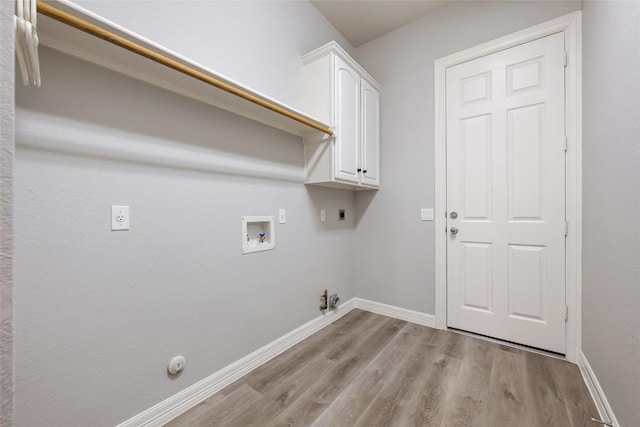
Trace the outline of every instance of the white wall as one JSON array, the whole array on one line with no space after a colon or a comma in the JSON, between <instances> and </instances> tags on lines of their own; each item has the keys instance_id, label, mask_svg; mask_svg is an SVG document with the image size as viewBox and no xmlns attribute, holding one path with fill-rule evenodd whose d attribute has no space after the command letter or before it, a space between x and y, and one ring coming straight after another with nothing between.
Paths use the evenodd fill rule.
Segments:
<instances>
[{"instance_id":1,"label":"white wall","mask_svg":"<svg viewBox=\"0 0 640 427\"><path fill-rule=\"evenodd\" d=\"M17 148L15 178L15 262L16 426L105 426L118 424L319 315L319 296L324 288L340 293L344 301L354 296L354 196L352 192L311 187L303 185L303 146L299 138L44 48L40 49L44 87L36 89L17 86ZM175 3L145 3L162 24L150 38L177 34L173 49L184 53L188 34L206 42L188 52L213 68L222 63L230 76L281 99L299 102L301 66L298 54L340 37L310 4L277 3L265 21L261 3L242 3L242 13L228 14L234 5L216 2L190 2L190 17L209 15L211 25L184 29L185 23L174 19ZM287 208L287 225L276 225L276 250L241 256L241 215L277 215L278 208ZM150 24L135 3L88 3L129 23ZM110 205L131 205L131 231L110 232ZM186 370L175 379L166 375L166 363L177 353L187 357ZM223 22L229 32L224 38L209 36ZM349 220L337 222L337 209L346 208ZM327 208L328 222L319 223L319 209ZM256 64L246 58L259 51L260 59ZM264 34L280 34L276 45ZM246 20L255 22L255 32L238 32L252 28ZM257 42L259 48L244 51Z\"/></svg>"},{"instance_id":2,"label":"white wall","mask_svg":"<svg viewBox=\"0 0 640 427\"><path fill-rule=\"evenodd\" d=\"M76 0L74 2L133 31L260 92L299 109L303 107L301 56L333 39L351 54L353 48L315 8L307 1L221 0L209 1L178 0L134 1Z\"/></svg>"},{"instance_id":3,"label":"white wall","mask_svg":"<svg viewBox=\"0 0 640 427\"><path fill-rule=\"evenodd\" d=\"M583 158L583 350L601 385L621 426L636 426L640 417L638 398L640 391L640 242L640 115L640 2L615 2L585 1L583 5L583 113L584 117Z\"/></svg>"},{"instance_id":4,"label":"white wall","mask_svg":"<svg viewBox=\"0 0 640 427\"><path fill-rule=\"evenodd\" d=\"M357 248L356 294L360 297L427 313L434 313L435 290L434 285L434 222L420 222L420 207L434 207L434 153L433 68L434 60L493 39L540 23L580 8L580 2L553 1L475 2L456 2L438 9L433 13L400 29L357 48L355 53L358 60L384 87L382 108L381 189L376 193L357 193L356 200L358 219L356 232Z\"/></svg>"},{"instance_id":5,"label":"white wall","mask_svg":"<svg viewBox=\"0 0 640 427\"><path fill-rule=\"evenodd\" d=\"M13 386L14 382L13 331L14 320L13 313L13 177L14 155L14 64L14 2L2 2L0 4L0 426L11 426L13 419Z\"/></svg>"}]
</instances>

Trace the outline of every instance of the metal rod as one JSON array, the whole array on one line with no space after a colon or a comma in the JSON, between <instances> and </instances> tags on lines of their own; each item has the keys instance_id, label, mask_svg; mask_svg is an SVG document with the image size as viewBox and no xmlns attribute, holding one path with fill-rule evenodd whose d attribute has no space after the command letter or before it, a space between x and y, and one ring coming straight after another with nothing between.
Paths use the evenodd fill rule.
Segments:
<instances>
[{"instance_id":1,"label":"metal rod","mask_svg":"<svg viewBox=\"0 0 640 427\"><path fill-rule=\"evenodd\" d=\"M284 116L331 136L333 132L331 129L261 98L200 71L199 71L129 40L58 9L43 1L37 0L37 11L53 19L125 49L196 79Z\"/></svg>"}]
</instances>

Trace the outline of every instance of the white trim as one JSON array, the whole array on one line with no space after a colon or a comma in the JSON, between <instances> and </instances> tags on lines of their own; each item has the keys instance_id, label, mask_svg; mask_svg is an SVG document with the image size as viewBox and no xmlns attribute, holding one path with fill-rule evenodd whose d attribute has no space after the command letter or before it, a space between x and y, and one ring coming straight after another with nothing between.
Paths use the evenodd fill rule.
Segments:
<instances>
[{"instance_id":1,"label":"white trim","mask_svg":"<svg viewBox=\"0 0 640 427\"><path fill-rule=\"evenodd\" d=\"M581 75L582 71L581 56L581 11L576 11L553 20L439 59L434 62L435 160L435 251L435 326L442 329L447 327L446 248L445 218L446 206L446 159L445 74L446 68L474 59L553 34L561 32L565 33L565 48L568 53L568 64L566 70L566 130L569 143L566 159L566 214L570 229L566 242L566 300L569 310L566 333L566 359L575 363L581 344L581 282L582 202L581 171L582 148Z\"/></svg>"},{"instance_id":2,"label":"white trim","mask_svg":"<svg viewBox=\"0 0 640 427\"><path fill-rule=\"evenodd\" d=\"M415 311L402 308L360 298L354 298L355 302L355 308L364 310L385 316L407 321L413 323L435 328L435 319L434 315Z\"/></svg>"},{"instance_id":3,"label":"white trim","mask_svg":"<svg viewBox=\"0 0 640 427\"><path fill-rule=\"evenodd\" d=\"M302 56L302 62L304 66L331 53L333 53L345 61L352 68L358 73L379 92L382 92L382 85L379 83L359 64L335 41L331 41Z\"/></svg>"},{"instance_id":4,"label":"white trim","mask_svg":"<svg viewBox=\"0 0 640 427\"><path fill-rule=\"evenodd\" d=\"M583 378L593 400L602 421L606 421L611 423L616 427L620 427L620 426L606 397L584 353L580 350L577 355L577 363Z\"/></svg>"},{"instance_id":5,"label":"white trim","mask_svg":"<svg viewBox=\"0 0 640 427\"><path fill-rule=\"evenodd\" d=\"M574 17L565 30L565 48L568 53L566 73L566 106L565 115L568 146L566 161L566 216L569 226L569 232L566 241L566 300L569 308L567 326L566 356L569 361L576 362L578 354L582 347L582 51L581 12L575 12Z\"/></svg>"},{"instance_id":6,"label":"white trim","mask_svg":"<svg viewBox=\"0 0 640 427\"><path fill-rule=\"evenodd\" d=\"M118 427L159 427L170 421L248 373L345 315L355 308L355 297L342 304L334 311L329 311L266 345L193 385L174 395L117 426Z\"/></svg>"}]
</instances>

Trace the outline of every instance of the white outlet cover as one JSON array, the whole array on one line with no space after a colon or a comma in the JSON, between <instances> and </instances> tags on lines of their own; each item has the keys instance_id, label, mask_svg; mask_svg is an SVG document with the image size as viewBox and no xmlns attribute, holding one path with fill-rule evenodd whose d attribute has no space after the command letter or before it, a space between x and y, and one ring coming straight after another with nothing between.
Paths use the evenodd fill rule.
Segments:
<instances>
[{"instance_id":1,"label":"white outlet cover","mask_svg":"<svg viewBox=\"0 0 640 427\"><path fill-rule=\"evenodd\" d=\"M434 219L434 209L432 208L422 208L421 211L421 221L433 221Z\"/></svg>"},{"instance_id":2,"label":"white outlet cover","mask_svg":"<svg viewBox=\"0 0 640 427\"><path fill-rule=\"evenodd\" d=\"M130 211L129 206L111 206L111 230L115 231L130 230Z\"/></svg>"},{"instance_id":3,"label":"white outlet cover","mask_svg":"<svg viewBox=\"0 0 640 427\"><path fill-rule=\"evenodd\" d=\"M286 222L286 211L284 208L280 208L279 211L279 224L285 224Z\"/></svg>"},{"instance_id":4,"label":"white outlet cover","mask_svg":"<svg viewBox=\"0 0 640 427\"><path fill-rule=\"evenodd\" d=\"M321 211L320 209L320 220L321 222L325 222L326 220L326 210L322 209Z\"/></svg>"}]
</instances>

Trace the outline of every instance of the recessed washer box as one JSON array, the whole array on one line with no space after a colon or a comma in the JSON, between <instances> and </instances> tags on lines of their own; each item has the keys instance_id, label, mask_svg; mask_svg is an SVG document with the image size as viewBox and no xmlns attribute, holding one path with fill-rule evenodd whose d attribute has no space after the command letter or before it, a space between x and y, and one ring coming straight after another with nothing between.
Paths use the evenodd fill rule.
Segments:
<instances>
[{"instance_id":1,"label":"recessed washer box","mask_svg":"<svg viewBox=\"0 0 640 427\"><path fill-rule=\"evenodd\" d=\"M274 216L245 216L241 218L242 220L242 250L243 254L251 253L261 251L272 250L275 246L275 237Z\"/></svg>"}]
</instances>

